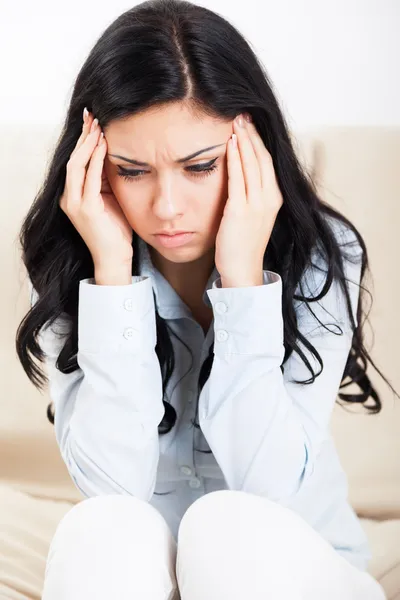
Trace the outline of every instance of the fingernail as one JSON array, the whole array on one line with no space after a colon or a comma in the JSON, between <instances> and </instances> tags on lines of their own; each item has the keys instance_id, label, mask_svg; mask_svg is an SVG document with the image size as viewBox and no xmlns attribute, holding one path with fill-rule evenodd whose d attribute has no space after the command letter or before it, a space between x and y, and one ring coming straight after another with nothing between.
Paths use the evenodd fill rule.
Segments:
<instances>
[{"instance_id":1,"label":"fingernail","mask_svg":"<svg viewBox=\"0 0 400 600\"><path fill-rule=\"evenodd\" d=\"M83 111L83 119L84 123L86 123L88 115L89 114L87 108L85 107Z\"/></svg>"},{"instance_id":2,"label":"fingernail","mask_svg":"<svg viewBox=\"0 0 400 600\"><path fill-rule=\"evenodd\" d=\"M243 127L244 124L242 115L238 115L236 118L236 122L237 122L239 126Z\"/></svg>"},{"instance_id":3,"label":"fingernail","mask_svg":"<svg viewBox=\"0 0 400 600\"><path fill-rule=\"evenodd\" d=\"M93 133L94 132L96 127L98 123L98 119L96 117L92 123L90 130L90 133Z\"/></svg>"},{"instance_id":4,"label":"fingernail","mask_svg":"<svg viewBox=\"0 0 400 600\"><path fill-rule=\"evenodd\" d=\"M252 118L250 113L246 113L245 116L246 121L250 123L252 122Z\"/></svg>"}]
</instances>

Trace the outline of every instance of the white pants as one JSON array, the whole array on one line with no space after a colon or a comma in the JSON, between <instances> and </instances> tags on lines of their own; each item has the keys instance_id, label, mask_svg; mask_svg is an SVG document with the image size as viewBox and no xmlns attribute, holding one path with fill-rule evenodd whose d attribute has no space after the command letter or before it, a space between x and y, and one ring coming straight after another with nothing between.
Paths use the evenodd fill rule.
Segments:
<instances>
[{"instance_id":1,"label":"white pants","mask_svg":"<svg viewBox=\"0 0 400 600\"><path fill-rule=\"evenodd\" d=\"M61 520L51 544L47 561L43 600L244 600L385 600L383 589L371 575L356 568L340 555L310 526L294 512L271 501L245 492L224 490L206 494L191 505L182 518L176 542L164 518L152 505L134 497L118 495L94 497L75 505Z\"/></svg>"}]
</instances>

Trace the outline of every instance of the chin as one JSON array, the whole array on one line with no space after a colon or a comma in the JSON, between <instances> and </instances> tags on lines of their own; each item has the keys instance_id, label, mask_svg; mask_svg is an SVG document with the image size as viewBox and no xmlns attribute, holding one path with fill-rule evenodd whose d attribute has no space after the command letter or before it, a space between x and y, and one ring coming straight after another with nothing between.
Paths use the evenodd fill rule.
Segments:
<instances>
[{"instance_id":1,"label":"chin","mask_svg":"<svg viewBox=\"0 0 400 600\"><path fill-rule=\"evenodd\" d=\"M178 263L182 263L191 262L197 260L205 253L197 248L189 247L181 246L183 247L171 248L154 248L158 253L171 262Z\"/></svg>"},{"instance_id":2,"label":"chin","mask_svg":"<svg viewBox=\"0 0 400 600\"><path fill-rule=\"evenodd\" d=\"M214 254L214 249L204 248L203 244L189 244L173 248L158 247L153 246L154 251L167 260L173 263L179 264L197 261L212 251Z\"/></svg>"}]
</instances>

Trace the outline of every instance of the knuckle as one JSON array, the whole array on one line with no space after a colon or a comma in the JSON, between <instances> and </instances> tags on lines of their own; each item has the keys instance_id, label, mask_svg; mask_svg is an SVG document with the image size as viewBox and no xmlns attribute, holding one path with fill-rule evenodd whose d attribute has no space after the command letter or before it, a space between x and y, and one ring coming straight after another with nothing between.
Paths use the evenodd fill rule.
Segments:
<instances>
[{"instance_id":1,"label":"knuckle","mask_svg":"<svg viewBox=\"0 0 400 600\"><path fill-rule=\"evenodd\" d=\"M61 199L60 204L59 204L61 209L67 214L71 213L70 212L70 204L67 197L65 197Z\"/></svg>"},{"instance_id":2,"label":"knuckle","mask_svg":"<svg viewBox=\"0 0 400 600\"><path fill-rule=\"evenodd\" d=\"M71 194L68 190L67 185L65 187L62 195L59 202L59 205L63 212L69 216L74 215L74 212L75 214L77 209L76 207L76 203L72 197L71 198Z\"/></svg>"},{"instance_id":3,"label":"knuckle","mask_svg":"<svg viewBox=\"0 0 400 600\"><path fill-rule=\"evenodd\" d=\"M72 154L66 165L66 169L67 173L70 173L74 168L76 160L76 155Z\"/></svg>"}]
</instances>

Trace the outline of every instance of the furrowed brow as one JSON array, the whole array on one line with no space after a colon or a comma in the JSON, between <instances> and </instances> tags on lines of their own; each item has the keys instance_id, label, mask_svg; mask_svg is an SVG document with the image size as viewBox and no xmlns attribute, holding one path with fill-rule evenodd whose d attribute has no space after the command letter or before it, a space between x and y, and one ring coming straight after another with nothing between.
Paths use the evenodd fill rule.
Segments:
<instances>
[{"instance_id":1,"label":"furrowed brow","mask_svg":"<svg viewBox=\"0 0 400 600\"><path fill-rule=\"evenodd\" d=\"M176 160L175 163L182 163L186 162L207 151L211 150L220 146L225 145L226 144L220 144L204 148L193 153L187 156ZM148 163L136 160L137 159L132 159L118 155L109 153L108 155L113 157L118 158L127 162L134 165L150 167Z\"/></svg>"}]
</instances>

